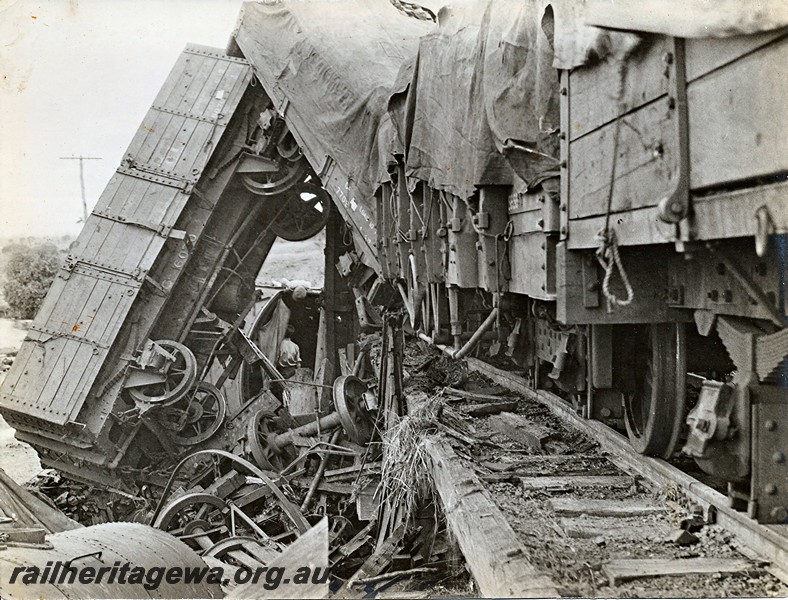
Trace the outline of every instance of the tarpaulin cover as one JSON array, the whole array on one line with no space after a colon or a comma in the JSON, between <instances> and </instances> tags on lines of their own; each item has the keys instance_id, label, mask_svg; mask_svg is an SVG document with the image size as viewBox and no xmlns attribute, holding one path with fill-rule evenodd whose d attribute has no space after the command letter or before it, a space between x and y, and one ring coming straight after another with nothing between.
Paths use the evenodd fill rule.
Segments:
<instances>
[{"instance_id":1,"label":"tarpaulin cover","mask_svg":"<svg viewBox=\"0 0 788 600\"><path fill-rule=\"evenodd\" d=\"M478 184L510 182L513 175L501 151L508 139L533 143L557 125L556 74L551 67L552 56L539 29L538 4L519 0L454 1L451 8L440 9L439 25L407 16L387 2L367 0L282 0L245 4L234 39L264 81L280 89L306 121L308 130L297 129L312 156L331 156L358 186L364 197L371 199L378 184L388 178L388 166L396 154L406 154L408 174L429 181L433 186L467 198Z\"/></svg>"},{"instance_id":2,"label":"tarpaulin cover","mask_svg":"<svg viewBox=\"0 0 788 600\"><path fill-rule=\"evenodd\" d=\"M410 133L406 149L406 175L428 182L430 186L464 198L471 196L478 185L511 183L514 175L503 151L512 143L550 155L556 152L555 144L545 144L548 138L558 140L555 131L558 126L558 74L552 67L552 54L547 37L540 27L539 3L516 0L489 0L455 4L439 11L439 28L423 38L419 48L417 68L408 91L407 118ZM557 162L545 158L533 162L533 173L555 167Z\"/></svg>"},{"instance_id":3,"label":"tarpaulin cover","mask_svg":"<svg viewBox=\"0 0 788 600\"><path fill-rule=\"evenodd\" d=\"M686 38L724 37L753 34L777 29L788 26L788 4L783 0L683 0L679 2L675 0L588 0L587 24L616 29L656 33Z\"/></svg>"},{"instance_id":4,"label":"tarpaulin cover","mask_svg":"<svg viewBox=\"0 0 788 600\"><path fill-rule=\"evenodd\" d=\"M699 0L676 3L665 0L455 0L438 11L437 23L419 20L400 11L384 0L270 0L245 4L235 41L265 81L274 83L305 118L306 131L298 130L312 156L331 156L358 187L363 201L373 213L373 192L388 176L388 167L395 155L404 156L407 176L466 199L481 185L511 183L516 174L527 180L557 167L558 68L574 68L595 60L624 59L641 41L640 32L698 37L745 34L779 28L788 22L784 0L761 0L745 3L723 0L720 4Z\"/></svg>"},{"instance_id":5,"label":"tarpaulin cover","mask_svg":"<svg viewBox=\"0 0 788 600\"><path fill-rule=\"evenodd\" d=\"M331 156L347 176L354 180L364 196L371 199L377 179L386 171L386 156L380 157L379 148L388 149L394 136L387 111L390 96L409 80L409 76L400 74L401 69L407 70L416 54L419 38L434 27L433 23L408 16L384 0L283 0L244 4L234 39L261 79L281 90L307 125L297 129L310 155L321 159Z\"/></svg>"},{"instance_id":6,"label":"tarpaulin cover","mask_svg":"<svg viewBox=\"0 0 788 600\"><path fill-rule=\"evenodd\" d=\"M4 529L21 528L43 528L52 533L74 529L82 527L79 523L75 522L57 509L51 506L14 482L4 471L0 468L0 517L14 517L14 522L4 525L0 525L0 534Z\"/></svg>"},{"instance_id":7,"label":"tarpaulin cover","mask_svg":"<svg viewBox=\"0 0 788 600\"><path fill-rule=\"evenodd\" d=\"M788 4L783 0L755 0L744 2L740 0L607 0L550 0L543 3L550 6L555 16L555 54L554 67L562 69L570 69L611 56L622 57L631 49L638 33L649 33L688 38L726 37L752 34L779 29L788 26Z\"/></svg>"}]
</instances>

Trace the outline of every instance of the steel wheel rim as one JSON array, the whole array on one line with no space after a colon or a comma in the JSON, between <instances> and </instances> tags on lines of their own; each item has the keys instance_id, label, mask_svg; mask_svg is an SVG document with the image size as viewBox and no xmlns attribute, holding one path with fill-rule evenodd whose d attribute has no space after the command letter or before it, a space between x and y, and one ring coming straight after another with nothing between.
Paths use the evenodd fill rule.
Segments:
<instances>
[{"instance_id":1,"label":"steel wheel rim","mask_svg":"<svg viewBox=\"0 0 788 600\"><path fill-rule=\"evenodd\" d=\"M137 387L128 388L129 395L135 400L142 403L161 405L166 405L176 402L181 399L194 384L197 377L197 361L190 349L184 345L170 340L160 340L155 342L169 352L176 355L176 360L167 371L164 382ZM169 381L174 373L176 382Z\"/></svg>"},{"instance_id":2,"label":"steel wheel rim","mask_svg":"<svg viewBox=\"0 0 788 600\"><path fill-rule=\"evenodd\" d=\"M199 381L193 393L194 397L189 400L190 407L186 410L191 410L193 403L197 403L201 407L197 418L191 421L187 415L186 424L182 430L173 434L175 443L186 446L196 445L209 439L219 430L224 422L227 408L224 396L220 390L211 384ZM210 409L206 410L205 399L212 405ZM193 431L195 435L185 435L185 432ZM185 397L189 398L191 394Z\"/></svg>"}]
</instances>

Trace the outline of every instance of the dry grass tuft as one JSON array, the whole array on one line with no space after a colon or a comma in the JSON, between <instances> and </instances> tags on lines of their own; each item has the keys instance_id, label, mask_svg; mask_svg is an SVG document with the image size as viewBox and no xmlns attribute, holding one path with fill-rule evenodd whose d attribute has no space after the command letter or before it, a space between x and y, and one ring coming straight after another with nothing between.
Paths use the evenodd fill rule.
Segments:
<instances>
[{"instance_id":1,"label":"dry grass tuft","mask_svg":"<svg viewBox=\"0 0 788 600\"><path fill-rule=\"evenodd\" d=\"M430 398L415 411L402 418L387 431L383 438L383 456L380 487L378 489L382 504L399 508L406 521L410 519L419 501L430 499L434 492L430 476L426 445L427 434L434 431L442 401L441 396L437 395Z\"/></svg>"}]
</instances>

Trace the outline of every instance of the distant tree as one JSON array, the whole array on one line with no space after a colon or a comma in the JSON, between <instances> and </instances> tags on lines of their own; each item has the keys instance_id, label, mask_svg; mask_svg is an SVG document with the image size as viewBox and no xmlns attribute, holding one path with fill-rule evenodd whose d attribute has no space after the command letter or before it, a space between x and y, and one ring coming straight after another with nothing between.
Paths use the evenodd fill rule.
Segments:
<instances>
[{"instance_id":1,"label":"distant tree","mask_svg":"<svg viewBox=\"0 0 788 600\"><path fill-rule=\"evenodd\" d=\"M38 310L59 268L60 260L57 248L51 244L41 244L30 247L22 246L15 246L9 253L4 270L4 279L2 286L5 298L16 317L28 319L33 318Z\"/></svg>"}]
</instances>

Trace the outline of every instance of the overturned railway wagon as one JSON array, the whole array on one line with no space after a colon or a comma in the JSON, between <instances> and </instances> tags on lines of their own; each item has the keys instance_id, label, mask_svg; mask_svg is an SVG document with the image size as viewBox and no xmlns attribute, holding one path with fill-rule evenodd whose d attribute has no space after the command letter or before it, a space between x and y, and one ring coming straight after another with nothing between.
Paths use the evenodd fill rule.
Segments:
<instances>
[{"instance_id":1,"label":"overturned railway wagon","mask_svg":"<svg viewBox=\"0 0 788 600\"><path fill-rule=\"evenodd\" d=\"M176 64L60 272L0 393L0 411L47 464L80 478L125 488L159 482L157 469L190 448L245 448L258 429L236 426L289 402L287 384L244 326L255 300L254 279L275 238L305 239L328 224L325 283L314 371L324 387L339 373L337 350L379 324L379 306L404 305L415 333L458 358L473 352L525 374L532 386L555 389L585 415L627 429L634 451L669 458L680 449L729 485L730 497L762 522L788 522L788 422L785 248L788 225L786 126L788 16L782 4L758 14L743 8L681 16L658 18L649 1L632 8L596 3L497 0L460 2L440 9L399 2L293 0L245 4L227 52L190 46ZM224 397L238 375L251 370L265 374L239 397ZM328 413L332 399L316 398L316 408ZM198 422L197 435L182 432Z\"/></svg>"}]
</instances>

